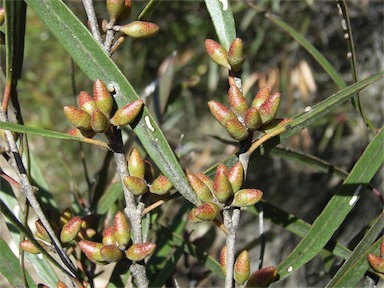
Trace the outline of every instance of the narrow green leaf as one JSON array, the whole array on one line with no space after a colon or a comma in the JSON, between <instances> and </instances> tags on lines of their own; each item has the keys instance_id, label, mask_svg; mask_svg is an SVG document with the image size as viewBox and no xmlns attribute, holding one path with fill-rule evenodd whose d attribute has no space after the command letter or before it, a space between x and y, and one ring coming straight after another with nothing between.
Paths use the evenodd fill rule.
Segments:
<instances>
[{"instance_id":1,"label":"narrow green leaf","mask_svg":"<svg viewBox=\"0 0 384 288\"><path fill-rule=\"evenodd\" d=\"M277 17L267 12L266 17L274 23L285 31L297 41L302 47L306 49L323 68L325 71L332 79L340 89L344 89L347 85L342 79L341 77L325 57L299 32Z\"/></svg>"},{"instance_id":2,"label":"narrow green leaf","mask_svg":"<svg viewBox=\"0 0 384 288\"><path fill-rule=\"evenodd\" d=\"M106 191L102 196L96 205L95 213L102 215L104 215L113 205L117 200L122 199L123 199L123 190L121 182L117 182L111 185L110 185Z\"/></svg>"},{"instance_id":3,"label":"narrow green leaf","mask_svg":"<svg viewBox=\"0 0 384 288\"><path fill-rule=\"evenodd\" d=\"M232 11L231 12L230 1L226 0L221 1L217 0L204 0L213 23L221 45L228 51L230 46L232 42L236 37L236 33L235 24Z\"/></svg>"},{"instance_id":4,"label":"narrow green leaf","mask_svg":"<svg viewBox=\"0 0 384 288\"><path fill-rule=\"evenodd\" d=\"M159 0L150 0L141 13L139 14L138 19L138 20L142 20L146 17L151 14L153 10L157 7L160 2Z\"/></svg>"},{"instance_id":5,"label":"narrow green leaf","mask_svg":"<svg viewBox=\"0 0 384 288\"><path fill-rule=\"evenodd\" d=\"M24 285L21 274L19 259L14 255L9 247L7 242L0 238L0 269L1 273L9 282L13 287L21 287ZM30 276L28 272L26 272L26 276L27 282L31 288L36 286L36 285Z\"/></svg>"},{"instance_id":6,"label":"narrow green leaf","mask_svg":"<svg viewBox=\"0 0 384 288\"><path fill-rule=\"evenodd\" d=\"M354 206L358 200L361 189L370 182L372 178L384 161L383 145L384 135L384 129L382 129L371 142L355 165L340 189L332 198L322 212L315 221L307 234L291 253L278 267L278 271L281 279L286 277L316 256L321 249L323 248Z\"/></svg>"},{"instance_id":7,"label":"narrow green leaf","mask_svg":"<svg viewBox=\"0 0 384 288\"><path fill-rule=\"evenodd\" d=\"M72 57L79 67L93 80L100 79L108 85L113 85L116 93L114 97L119 108L140 98L113 61L107 55L85 27L77 18L65 5L62 1L56 0L43 0L39 1L31 0L26 0L27 4L42 20ZM166 177L172 182L174 186L186 199L195 204L197 203L197 197L188 182L170 146L159 127L145 106L143 112L137 122L133 127L134 131L151 158Z\"/></svg>"},{"instance_id":8,"label":"narrow green leaf","mask_svg":"<svg viewBox=\"0 0 384 288\"><path fill-rule=\"evenodd\" d=\"M343 265L334 276L330 282L328 283L326 287L355 287L359 281L370 267L367 258L368 254L372 253L379 254L379 247L382 241L384 241L384 236L380 237L373 245L371 244L375 241L382 231L384 227L384 214L379 215L374 223L362 240L359 243L354 250L351 256Z\"/></svg>"},{"instance_id":9,"label":"narrow green leaf","mask_svg":"<svg viewBox=\"0 0 384 288\"><path fill-rule=\"evenodd\" d=\"M111 276L106 287L109 288L113 288L126 287L127 285L130 274L130 264L126 262L128 261L124 259L119 261L118 261L114 268Z\"/></svg>"}]
</instances>

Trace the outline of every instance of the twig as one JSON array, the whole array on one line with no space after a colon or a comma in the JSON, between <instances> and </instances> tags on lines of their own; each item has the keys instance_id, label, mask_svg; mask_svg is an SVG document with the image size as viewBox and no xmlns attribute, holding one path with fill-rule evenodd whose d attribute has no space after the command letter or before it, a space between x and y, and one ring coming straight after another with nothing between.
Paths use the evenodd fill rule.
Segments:
<instances>
[{"instance_id":1,"label":"twig","mask_svg":"<svg viewBox=\"0 0 384 288\"><path fill-rule=\"evenodd\" d=\"M102 40L97 19L93 5L93 1L91 0L82 0L84 8L86 12L89 23L93 37L102 45L103 40Z\"/></svg>"}]
</instances>

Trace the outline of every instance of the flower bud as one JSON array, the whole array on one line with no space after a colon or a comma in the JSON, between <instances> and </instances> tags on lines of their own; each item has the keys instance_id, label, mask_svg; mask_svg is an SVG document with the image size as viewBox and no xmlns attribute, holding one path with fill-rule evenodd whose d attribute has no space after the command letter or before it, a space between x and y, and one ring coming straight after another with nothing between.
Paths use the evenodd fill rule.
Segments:
<instances>
[{"instance_id":1,"label":"flower bud","mask_svg":"<svg viewBox=\"0 0 384 288\"><path fill-rule=\"evenodd\" d=\"M152 36L158 33L159 29L159 26L155 24L150 22L140 21L134 21L130 23L123 26L116 26L113 28L117 31L121 32L130 37L134 39L144 39Z\"/></svg>"},{"instance_id":2,"label":"flower bud","mask_svg":"<svg viewBox=\"0 0 384 288\"><path fill-rule=\"evenodd\" d=\"M64 113L68 120L77 128L86 130L90 130L91 128L91 117L88 113L73 106L69 105L68 106L64 106Z\"/></svg>"},{"instance_id":3,"label":"flower bud","mask_svg":"<svg viewBox=\"0 0 384 288\"><path fill-rule=\"evenodd\" d=\"M213 191L215 196L221 203L225 203L233 194L233 192L231 184L228 179L227 175L228 171L225 165L221 163L216 169L216 173L213 185Z\"/></svg>"},{"instance_id":4,"label":"flower bud","mask_svg":"<svg viewBox=\"0 0 384 288\"><path fill-rule=\"evenodd\" d=\"M384 240L383 240L380 246L380 256L383 257L384 257Z\"/></svg>"},{"instance_id":5,"label":"flower bud","mask_svg":"<svg viewBox=\"0 0 384 288\"><path fill-rule=\"evenodd\" d=\"M280 93L274 93L259 107L258 112L259 112L262 123L267 123L271 121L276 117L278 110L280 102Z\"/></svg>"},{"instance_id":6,"label":"flower bud","mask_svg":"<svg viewBox=\"0 0 384 288\"><path fill-rule=\"evenodd\" d=\"M227 258L227 246L225 246L221 249L220 254L220 263L222 271L224 274L224 275L226 274Z\"/></svg>"},{"instance_id":7,"label":"flower bud","mask_svg":"<svg viewBox=\"0 0 384 288\"><path fill-rule=\"evenodd\" d=\"M5 10L4 8L0 8L0 26L3 25L5 18Z\"/></svg>"},{"instance_id":8,"label":"flower bud","mask_svg":"<svg viewBox=\"0 0 384 288\"><path fill-rule=\"evenodd\" d=\"M133 102L128 104L116 111L114 115L110 120L111 124L115 126L124 126L128 124L131 124L136 118L140 112L143 106L143 101L141 100L137 100Z\"/></svg>"},{"instance_id":9,"label":"flower bud","mask_svg":"<svg viewBox=\"0 0 384 288\"><path fill-rule=\"evenodd\" d=\"M208 104L210 111L212 114L221 125L225 127L227 121L231 119L237 119L237 118L233 111L229 109L220 103L214 100L212 100L208 102Z\"/></svg>"},{"instance_id":10,"label":"flower bud","mask_svg":"<svg viewBox=\"0 0 384 288\"><path fill-rule=\"evenodd\" d=\"M246 139L249 134L248 130L247 129L244 124L243 124L236 118L234 118L229 120L225 123L225 127L229 135L234 139L240 141Z\"/></svg>"},{"instance_id":11,"label":"flower bud","mask_svg":"<svg viewBox=\"0 0 384 288\"><path fill-rule=\"evenodd\" d=\"M212 201L213 197L211 192L207 185L202 181L195 175L191 174L187 174L187 177L193 189L196 193L199 199L203 202L207 202Z\"/></svg>"},{"instance_id":12,"label":"flower bud","mask_svg":"<svg viewBox=\"0 0 384 288\"><path fill-rule=\"evenodd\" d=\"M119 15L123 12L125 5L125 0L106 0L106 6L111 19L112 20L116 20Z\"/></svg>"},{"instance_id":13,"label":"flower bud","mask_svg":"<svg viewBox=\"0 0 384 288\"><path fill-rule=\"evenodd\" d=\"M173 184L168 180L168 178L163 175L160 175L160 176L156 178L150 186L149 189L151 193L159 195L163 195L167 193L173 188Z\"/></svg>"},{"instance_id":14,"label":"flower bud","mask_svg":"<svg viewBox=\"0 0 384 288\"><path fill-rule=\"evenodd\" d=\"M39 249L30 241L28 240L23 240L19 245L20 249L21 249L26 252L33 254L37 254L41 253Z\"/></svg>"},{"instance_id":15,"label":"flower bud","mask_svg":"<svg viewBox=\"0 0 384 288\"><path fill-rule=\"evenodd\" d=\"M79 238L82 240L89 239L96 235L96 233L95 229L89 228L81 228L79 233L78 234Z\"/></svg>"},{"instance_id":16,"label":"flower bud","mask_svg":"<svg viewBox=\"0 0 384 288\"><path fill-rule=\"evenodd\" d=\"M148 242L140 244L134 244L128 248L129 249L125 251L127 258L133 261L137 262L142 260L151 254L154 250L156 246L155 244Z\"/></svg>"},{"instance_id":17,"label":"flower bud","mask_svg":"<svg viewBox=\"0 0 384 288\"><path fill-rule=\"evenodd\" d=\"M72 128L68 130L67 133L67 134L72 136L77 137L83 138L84 136L79 129L75 128Z\"/></svg>"},{"instance_id":18,"label":"flower bud","mask_svg":"<svg viewBox=\"0 0 384 288\"><path fill-rule=\"evenodd\" d=\"M219 65L220 65L228 69L232 69L229 63L228 62L227 56L227 52L220 44L215 41L211 39L206 39L205 42L205 47L208 54L211 59L212 60Z\"/></svg>"},{"instance_id":19,"label":"flower bud","mask_svg":"<svg viewBox=\"0 0 384 288\"><path fill-rule=\"evenodd\" d=\"M142 195L147 192L148 189L147 184L144 180L137 177L131 176L125 176L123 182L126 187L134 196L138 196Z\"/></svg>"},{"instance_id":20,"label":"flower bud","mask_svg":"<svg viewBox=\"0 0 384 288\"><path fill-rule=\"evenodd\" d=\"M105 245L100 249L100 253L105 262L116 262L121 259L122 255L122 251L115 245Z\"/></svg>"},{"instance_id":21,"label":"flower bud","mask_svg":"<svg viewBox=\"0 0 384 288\"><path fill-rule=\"evenodd\" d=\"M239 255L236 260L234 266L234 278L237 285L243 285L248 279L250 275L250 264L249 255L247 251L243 250Z\"/></svg>"},{"instance_id":22,"label":"flower bud","mask_svg":"<svg viewBox=\"0 0 384 288\"><path fill-rule=\"evenodd\" d=\"M243 119L248 109L248 105L245 98L238 87L236 85L232 85L229 89L228 94L229 103L232 110L237 115Z\"/></svg>"},{"instance_id":23,"label":"flower bud","mask_svg":"<svg viewBox=\"0 0 384 288\"><path fill-rule=\"evenodd\" d=\"M118 16L117 21L118 22L125 21L123 20L127 19L131 11L131 0L125 0L124 8L120 15Z\"/></svg>"},{"instance_id":24,"label":"flower bud","mask_svg":"<svg viewBox=\"0 0 384 288\"><path fill-rule=\"evenodd\" d=\"M208 187L210 191L213 191L213 180L203 173L196 173L195 176L196 176Z\"/></svg>"},{"instance_id":25,"label":"flower bud","mask_svg":"<svg viewBox=\"0 0 384 288\"><path fill-rule=\"evenodd\" d=\"M36 237L37 237L45 241L50 242L51 242L51 240L48 233L43 225L40 220L36 220L35 222L35 226L37 230L36 234L35 232Z\"/></svg>"},{"instance_id":26,"label":"flower bud","mask_svg":"<svg viewBox=\"0 0 384 288\"><path fill-rule=\"evenodd\" d=\"M232 187L232 189L234 193L238 192L241 187L243 183L244 175L244 170L242 165L240 162L236 162L231 168L228 173L228 179Z\"/></svg>"},{"instance_id":27,"label":"flower bud","mask_svg":"<svg viewBox=\"0 0 384 288\"><path fill-rule=\"evenodd\" d=\"M129 224L123 212L119 211L115 214L114 221L114 226L116 230L114 234L116 241L118 245L121 250L124 250L130 241L131 231Z\"/></svg>"},{"instance_id":28,"label":"flower bud","mask_svg":"<svg viewBox=\"0 0 384 288\"><path fill-rule=\"evenodd\" d=\"M244 56L243 47L243 43L241 39L239 38L235 38L231 44L231 45L228 52L228 61L231 66L231 69L236 72L241 70L245 58Z\"/></svg>"},{"instance_id":29,"label":"flower bud","mask_svg":"<svg viewBox=\"0 0 384 288\"><path fill-rule=\"evenodd\" d=\"M107 131L110 127L111 124L108 118L99 110L95 110L92 115L91 118L91 124L92 130L98 133L103 133Z\"/></svg>"},{"instance_id":30,"label":"flower bud","mask_svg":"<svg viewBox=\"0 0 384 288\"><path fill-rule=\"evenodd\" d=\"M206 221L211 221L215 219L220 211L220 208L215 203L211 202L206 202L196 207L193 215L199 219Z\"/></svg>"},{"instance_id":31,"label":"flower bud","mask_svg":"<svg viewBox=\"0 0 384 288\"><path fill-rule=\"evenodd\" d=\"M66 243L70 242L75 239L80 230L82 222L82 221L81 217L77 216L72 218L63 226L63 227L60 234L60 238L61 242Z\"/></svg>"},{"instance_id":32,"label":"flower bud","mask_svg":"<svg viewBox=\"0 0 384 288\"><path fill-rule=\"evenodd\" d=\"M60 218L60 225L62 226L66 224L73 216L72 212L71 212L70 208L67 208L61 213Z\"/></svg>"},{"instance_id":33,"label":"flower bud","mask_svg":"<svg viewBox=\"0 0 384 288\"><path fill-rule=\"evenodd\" d=\"M288 118L285 118L281 119L274 119L268 123L264 125L260 126L258 130L266 134L272 133L273 132L281 128L286 127L288 126L292 119Z\"/></svg>"},{"instance_id":34,"label":"flower bud","mask_svg":"<svg viewBox=\"0 0 384 288\"><path fill-rule=\"evenodd\" d=\"M97 110L96 105L96 104L90 95L85 91L81 91L78 98L79 105L80 109L86 112L90 115L96 110Z\"/></svg>"},{"instance_id":35,"label":"flower bud","mask_svg":"<svg viewBox=\"0 0 384 288\"><path fill-rule=\"evenodd\" d=\"M65 283L59 280L56 285L56 288L68 288L65 284Z\"/></svg>"},{"instance_id":36,"label":"flower bud","mask_svg":"<svg viewBox=\"0 0 384 288\"><path fill-rule=\"evenodd\" d=\"M277 271L275 267L271 266L269 266L256 271L251 275L249 279L246 287L267 287L276 280L277 276Z\"/></svg>"},{"instance_id":37,"label":"flower bud","mask_svg":"<svg viewBox=\"0 0 384 288\"><path fill-rule=\"evenodd\" d=\"M104 258L101 256L100 251L103 246L101 243L91 241L87 240L81 240L78 244L83 253L84 253L89 260L97 264L106 264Z\"/></svg>"},{"instance_id":38,"label":"flower bud","mask_svg":"<svg viewBox=\"0 0 384 288\"><path fill-rule=\"evenodd\" d=\"M202 222L204 221L200 219L195 216L195 213L196 207L193 207L188 214L188 219L190 222L197 223Z\"/></svg>"},{"instance_id":39,"label":"flower bud","mask_svg":"<svg viewBox=\"0 0 384 288\"><path fill-rule=\"evenodd\" d=\"M94 82L93 89L93 99L98 110L100 110L106 116L109 118L109 116L112 110L114 104L114 100L104 82L99 79L98 79Z\"/></svg>"},{"instance_id":40,"label":"flower bud","mask_svg":"<svg viewBox=\"0 0 384 288\"><path fill-rule=\"evenodd\" d=\"M110 245L117 245L117 242L115 237L116 229L114 226L107 226L103 232L102 244L105 246Z\"/></svg>"},{"instance_id":41,"label":"flower bud","mask_svg":"<svg viewBox=\"0 0 384 288\"><path fill-rule=\"evenodd\" d=\"M265 102L270 95L270 91L268 87L267 86L263 86L256 95L253 101L252 102L251 107L253 107L257 109Z\"/></svg>"},{"instance_id":42,"label":"flower bud","mask_svg":"<svg viewBox=\"0 0 384 288\"><path fill-rule=\"evenodd\" d=\"M141 179L144 179L145 173L145 163L138 149L137 148L133 148L130 155L128 159L128 170L130 175Z\"/></svg>"},{"instance_id":43,"label":"flower bud","mask_svg":"<svg viewBox=\"0 0 384 288\"><path fill-rule=\"evenodd\" d=\"M253 107L250 107L247 111L244 118L244 123L247 128L251 130L255 130L259 128L261 124L261 119L259 113L257 109Z\"/></svg>"},{"instance_id":44,"label":"flower bud","mask_svg":"<svg viewBox=\"0 0 384 288\"><path fill-rule=\"evenodd\" d=\"M263 194L260 190L256 189L240 189L234 196L234 198L230 206L243 207L251 206L257 203L261 200Z\"/></svg>"},{"instance_id":45,"label":"flower bud","mask_svg":"<svg viewBox=\"0 0 384 288\"><path fill-rule=\"evenodd\" d=\"M379 273L384 273L384 258L381 257L374 254L368 254L368 261L373 270Z\"/></svg>"}]
</instances>

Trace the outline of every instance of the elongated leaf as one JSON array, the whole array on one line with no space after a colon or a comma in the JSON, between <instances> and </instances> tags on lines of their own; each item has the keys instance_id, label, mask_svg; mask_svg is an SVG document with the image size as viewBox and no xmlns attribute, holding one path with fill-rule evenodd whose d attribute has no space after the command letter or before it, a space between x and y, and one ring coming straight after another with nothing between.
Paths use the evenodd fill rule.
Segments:
<instances>
[{"instance_id":1,"label":"elongated leaf","mask_svg":"<svg viewBox=\"0 0 384 288\"><path fill-rule=\"evenodd\" d=\"M235 24L233 16L231 9L229 0L221 0L223 1L215 0L205 0L205 2L213 23L221 45L228 51L230 46L232 42L236 36Z\"/></svg>"},{"instance_id":2,"label":"elongated leaf","mask_svg":"<svg viewBox=\"0 0 384 288\"><path fill-rule=\"evenodd\" d=\"M342 79L341 77L325 57L307 40L305 38L302 34L277 17L267 12L266 17L274 23L284 30L296 40L302 47L306 49L323 68L326 72L332 79L340 89L344 89L347 85Z\"/></svg>"},{"instance_id":3,"label":"elongated leaf","mask_svg":"<svg viewBox=\"0 0 384 288\"><path fill-rule=\"evenodd\" d=\"M48 27L63 46L73 58L76 63L92 80L101 79L108 85L113 85L116 93L114 97L118 106L121 107L132 101L139 99L139 97L133 88L115 64L107 55L85 27L65 5L62 1L56 0L43 0L39 1L31 0L27 0L26 2ZM186 199L195 204L197 203L197 197L188 182L173 152L159 127L145 106L143 112L133 127L134 131L151 158L156 164L163 174L172 182L174 186Z\"/></svg>"},{"instance_id":4,"label":"elongated leaf","mask_svg":"<svg viewBox=\"0 0 384 288\"><path fill-rule=\"evenodd\" d=\"M14 255L9 247L7 242L0 238L0 249L1 253L0 254L0 272L9 282L13 287L20 287L24 285L21 275L19 259ZM36 286L36 285L28 273L26 271L26 276L27 282L31 288Z\"/></svg>"},{"instance_id":5,"label":"elongated leaf","mask_svg":"<svg viewBox=\"0 0 384 288\"><path fill-rule=\"evenodd\" d=\"M104 214L112 207L113 203L119 199L123 199L123 190L121 182L117 182L108 187L107 191L105 192L96 205L95 213L100 214Z\"/></svg>"},{"instance_id":6,"label":"elongated leaf","mask_svg":"<svg viewBox=\"0 0 384 288\"><path fill-rule=\"evenodd\" d=\"M384 161L383 145L384 135L384 128L376 136L368 146L356 164L338 192L332 198L322 212L317 218L313 224L311 229L307 234L291 253L278 267L278 270L281 280L291 273L296 270L316 256L329 240L333 234L340 225L359 199L359 193L363 186L368 184Z\"/></svg>"},{"instance_id":7,"label":"elongated leaf","mask_svg":"<svg viewBox=\"0 0 384 288\"><path fill-rule=\"evenodd\" d=\"M379 239L372 245L384 227L384 214L382 213L376 220L372 226L367 233L354 250L351 256L343 265L338 271L326 287L356 287L357 284L362 277L369 268L369 265L367 259L368 254L372 253L377 254L379 253L379 247L381 243L384 239L384 235Z\"/></svg>"}]
</instances>

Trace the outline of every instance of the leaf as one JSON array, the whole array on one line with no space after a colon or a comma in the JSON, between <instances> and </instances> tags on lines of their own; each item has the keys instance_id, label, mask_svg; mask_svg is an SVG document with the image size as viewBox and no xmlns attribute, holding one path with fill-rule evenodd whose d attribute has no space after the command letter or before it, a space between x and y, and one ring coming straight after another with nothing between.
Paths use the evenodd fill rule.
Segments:
<instances>
[{"instance_id":1,"label":"leaf","mask_svg":"<svg viewBox=\"0 0 384 288\"><path fill-rule=\"evenodd\" d=\"M0 238L0 269L1 273L9 282L13 287L20 287L25 286L22 279L20 266L19 259L14 255L9 247L7 242ZM36 285L26 270L26 276L27 282L31 288L36 286Z\"/></svg>"},{"instance_id":2,"label":"leaf","mask_svg":"<svg viewBox=\"0 0 384 288\"><path fill-rule=\"evenodd\" d=\"M371 142L353 168L340 189L331 199L320 215L317 217L308 233L285 260L277 268L281 279L283 279L316 256L329 240L359 199L359 193L363 186L367 185L383 163L384 159L383 147L384 133L384 129L382 129Z\"/></svg>"},{"instance_id":3,"label":"leaf","mask_svg":"<svg viewBox=\"0 0 384 288\"><path fill-rule=\"evenodd\" d=\"M232 42L236 37L236 33L235 24L233 16L231 9L229 0L204 0L213 23L221 45L228 51L230 46Z\"/></svg>"},{"instance_id":4,"label":"leaf","mask_svg":"<svg viewBox=\"0 0 384 288\"><path fill-rule=\"evenodd\" d=\"M54 0L43 0L39 1L31 0L26 0L27 4L36 13L52 32L58 40L72 57L77 64L88 76L92 80L101 79L107 85L113 85L116 93L114 97L119 108L135 100L140 98L116 65L108 56L85 27L70 10L66 7L62 1ZM151 158L166 177L171 181L174 186L186 199L195 204L197 203L197 197L187 181L186 177L165 137L159 127L146 107L144 107L142 114L133 127L134 131Z\"/></svg>"},{"instance_id":5,"label":"leaf","mask_svg":"<svg viewBox=\"0 0 384 288\"><path fill-rule=\"evenodd\" d=\"M110 185L106 191L102 196L96 205L95 213L102 215L104 215L112 206L117 200L122 199L123 199L123 190L121 182L117 182L111 185Z\"/></svg>"},{"instance_id":6,"label":"leaf","mask_svg":"<svg viewBox=\"0 0 384 288\"><path fill-rule=\"evenodd\" d=\"M378 216L374 223L367 233L354 250L352 255L349 258L338 271L327 285L326 287L355 287L359 281L370 267L367 258L368 254L373 253L378 255L380 243L384 240L384 236L380 237L372 246L371 243L375 241L380 234L381 234L384 227L384 213Z\"/></svg>"}]
</instances>

